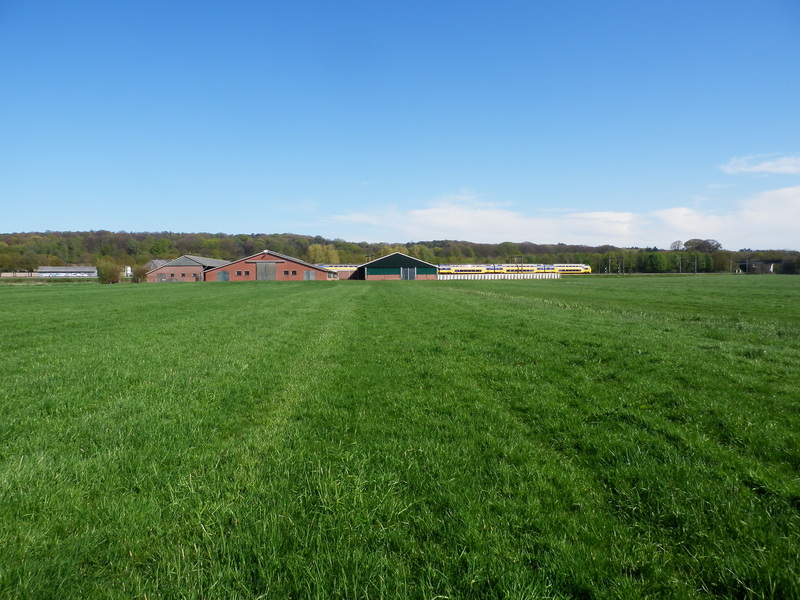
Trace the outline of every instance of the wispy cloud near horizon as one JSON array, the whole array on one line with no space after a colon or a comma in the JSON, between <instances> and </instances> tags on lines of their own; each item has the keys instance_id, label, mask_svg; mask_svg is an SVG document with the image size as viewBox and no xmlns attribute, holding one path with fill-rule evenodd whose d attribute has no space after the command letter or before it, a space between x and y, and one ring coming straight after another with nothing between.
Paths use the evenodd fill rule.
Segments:
<instances>
[{"instance_id":1,"label":"wispy cloud near horizon","mask_svg":"<svg viewBox=\"0 0 800 600\"><path fill-rule=\"evenodd\" d=\"M765 155L755 155L740 157L734 157L725 164L719 167L724 172L731 175L747 173L760 174L779 174L800 175L800 156L796 155L782 156L774 154L769 154Z\"/></svg>"}]
</instances>

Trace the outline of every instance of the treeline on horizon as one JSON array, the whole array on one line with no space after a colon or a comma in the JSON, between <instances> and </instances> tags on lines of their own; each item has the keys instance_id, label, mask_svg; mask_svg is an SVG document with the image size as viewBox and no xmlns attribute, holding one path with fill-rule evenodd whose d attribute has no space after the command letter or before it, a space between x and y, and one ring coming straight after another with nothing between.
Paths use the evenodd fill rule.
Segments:
<instances>
[{"instance_id":1,"label":"treeline on horizon","mask_svg":"<svg viewBox=\"0 0 800 600\"><path fill-rule=\"evenodd\" d=\"M725 250L717 240L699 239L672 242L670 249L648 248L621 248L609 245L593 246L566 244L538 244L529 242L488 244L449 240L422 241L404 244L369 243L294 234L247 234L148 232L133 233L100 230L83 232L39 232L0 234L0 272L34 271L40 266L86 265L93 266L109 263L141 268L153 259L173 259L186 254L226 260L235 260L267 249L317 264L359 264L398 251L434 264L555 263L581 263L590 265L594 273L611 272L728 272L733 270L766 271L788 274L800 273L800 252L787 250Z\"/></svg>"}]
</instances>

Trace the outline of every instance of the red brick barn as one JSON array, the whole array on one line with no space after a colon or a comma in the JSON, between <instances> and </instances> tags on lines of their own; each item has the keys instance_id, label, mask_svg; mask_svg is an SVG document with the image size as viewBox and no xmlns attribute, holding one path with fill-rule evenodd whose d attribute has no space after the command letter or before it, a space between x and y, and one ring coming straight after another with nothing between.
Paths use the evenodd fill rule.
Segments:
<instances>
[{"instance_id":1,"label":"red brick barn","mask_svg":"<svg viewBox=\"0 0 800 600\"><path fill-rule=\"evenodd\" d=\"M147 272L146 279L147 283L160 282L195 282L204 280L204 274L207 270L225 265L229 262L224 260L189 255L185 255L180 257Z\"/></svg>"},{"instance_id":2,"label":"red brick barn","mask_svg":"<svg viewBox=\"0 0 800 600\"><path fill-rule=\"evenodd\" d=\"M231 262L223 266L207 271L205 275L205 281L324 281L337 279L336 273L292 257L267 250L254 255Z\"/></svg>"},{"instance_id":3,"label":"red brick barn","mask_svg":"<svg viewBox=\"0 0 800 600\"><path fill-rule=\"evenodd\" d=\"M365 280L438 280L438 270L437 266L427 262L401 253L396 252L359 266L353 278Z\"/></svg>"}]
</instances>

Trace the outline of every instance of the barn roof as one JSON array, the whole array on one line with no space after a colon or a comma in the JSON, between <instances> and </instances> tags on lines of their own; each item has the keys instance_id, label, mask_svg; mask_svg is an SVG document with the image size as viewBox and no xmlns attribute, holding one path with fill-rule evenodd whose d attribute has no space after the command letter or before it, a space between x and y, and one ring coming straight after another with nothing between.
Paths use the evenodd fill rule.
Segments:
<instances>
[{"instance_id":1,"label":"barn roof","mask_svg":"<svg viewBox=\"0 0 800 600\"><path fill-rule=\"evenodd\" d=\"M164 259L153 259L148 262L145 266L148 270L148 272L159 268L172 261Z\"/></svg>"},{"instance_id":2,"label":"barn roof","mask_svg":"<svg viewBox=\"0 0 800 600\"><path fill-rule=\"evenodd\" d=\"M210 258L191 255L185 255L170 263L176 266L190 266L188 265L178 265L176 261L183 259L194 262L201 265L206 268L222 266L229 263L230 261L219 259Z\"/></svg>"},{"instance_id":3,"label":"barn roof","mask_svg":"<svg viewBox=\"0 0 800 600\"><path fill-rule=\"evenodd\" d=\"M266 249L264 250L244 258L238 259L229 263L227 262L224 264L213 268L218 269L229 264L251 261L256 259L256 258L267 254L274 257L295 263L315 269L319 271L330 272L330 270L304 261L300 259L286 255L281 254L277 252Z\"/></svg>"},{"instance_id":4,"label":"barn roof","mask_svg":"<svg viewBox=\"0 0 800 600\"><path fill-rule=\"evenodd\" d=\"M427 262L407 255L399 252L396 252L361 265L359 269L366 267L383 268L398 268L407 267L437 268L436 265Z\"/></svg>"},{"instance_id":5,"label":"barn roof","mask_svg":"<svg viewBox=\"0 0 800 600\"><path fill-rule=\"evenodd\" d=\"M97 267L89 266L91 267L83 266L39 266L36 272L43 273L96 273Z\"/></svg>"},{"instance_id":6,"label":"barn roof","mask_svg":"<svg viewBox=\"0 0 800 600\"><path fill-rule=\"evenodd\" d=\"M151 272L161 268L168 267L195 266L200 266L207 269L223 266L229 264L230 261L219 259L210 258L191 255L184 255L171 261L168 261L161 265L152 269Z\"/></svg>"}]
</instances>

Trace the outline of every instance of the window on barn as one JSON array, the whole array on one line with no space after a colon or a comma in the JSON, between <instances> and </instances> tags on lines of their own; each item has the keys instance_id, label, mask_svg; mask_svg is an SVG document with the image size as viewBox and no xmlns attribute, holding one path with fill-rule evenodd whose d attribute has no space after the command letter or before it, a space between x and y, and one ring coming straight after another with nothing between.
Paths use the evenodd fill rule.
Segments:
<instances>
[{"instance_id":1,"label":"window on barn","mask_svg":"<svg viewBox=\"0 0 800 600\"><path fill-rule=\"evenodd\" d=\"M245 270L244 273L245 276L249 276L250 275L250 271L249 270Z\"/></svg>"},{"instance_id":2,"label":"window on barn","mask_svg":"<svg viewBox=\"0 0 800 600\"><path fill-rule=\"evenodd\" d=\"M292 276L296 276L297 275L297 271L296 270L292 270L291 273Z\"/></svg>"},{"instance_id":3,"label":"window on barn","mask_svg":"<svg viewBox=\"0 0 800 600\"><path fill-rule=\"evenodd\" d=\"M241 270L237 270L236 273L237 276L241 276L242 275L242 271Z\"/></svg>"},{"instance_id":4,"label":"window on barn","mask_svg":"<svg viewBox=\"0 0 800 600\"><path fill-rule=\"evenodd\" d=\"M181 278L185 278L185 273L182 273L180 274Z\"/></svg>"},{"instance_id":5,"label":"window on barn","mask_svg":"<svg viewBox=\"0 0 800 600\"><path fill-rule=\"evenodd\" d=\"M288 270L284 270L283 273L284 276L288 276L289 275L289 271Z\"/></svg>"}]
</instances>

